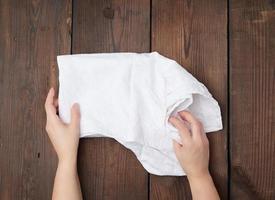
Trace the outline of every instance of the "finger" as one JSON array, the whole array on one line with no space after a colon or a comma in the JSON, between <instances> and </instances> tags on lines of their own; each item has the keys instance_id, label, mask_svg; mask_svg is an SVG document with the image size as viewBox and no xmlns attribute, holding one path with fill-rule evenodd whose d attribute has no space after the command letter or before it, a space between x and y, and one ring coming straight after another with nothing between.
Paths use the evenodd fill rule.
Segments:
<instances>
[{"instance_id":1,"label":"finger","mask_svg":"<svg viewBox=\"0 0 275 200\"><path fill-rule=\"evenodd\" d=\"M54 90L52 87L49 91L49 92L46 99L45 105L45 109L47 114L47 118L52 117L56 115L56 109L53 103L54 103Z\"/></svg>"},{"instance_id":2,"label":"finger","mask_svg":"<svg viewBox=\"0 0 275 200\"><path fill-rule=\"evenodd\" d=\"M182 146L179 142L174 139L173 140L173 147L174 145L175 149L179 149L178 150L182 148Z\"/></svg>"},{"instance_id":3,"label":"finger","mask_svg":"<svg viewBox=\"0 0 275 200\"><path fill-rule=\"evenodd\" d=\"M180 151L182 147L182 145L177 142L177 141L173 139L173 147L176 155L178 155L178 154Z\"/></svg>"},{"instance_id":4,"label":"finger","mask_svg":"<svg viewBox=\"0 0 275 200\"><path fill-rule=\"evenodd\" d=\"M200 128L202 136L203 137L207 139L206 133L202 124L200 122L201 126Z\"/></svg>"},{"instance_id":5,"label":"finger","mask_svg":"<svg viewBox=\"0 0 275 200\"><path fill-rule=\"evenodd\" d=\"M203 130L202 133L201 132L203 140L207 143L208 143L208 139L205 132Z\"/></svg>"},{"instance_id":6,"label":"finger","mask_svg":"<svg viewBox=\"0 0 275 200\"><path fill-rule=\"evenodd\" d=\"M55 99L54 102L54 106L57 107L58 107L59 103L58 104L58 99Z\"/></svg>"},{"instance_id":7,"label":"finger","mask_svg":"<svg viewBox=\"0 0 275 200\"><path fill-rule=\"evenodd\" d=\"M191 139L190 131L187 128L183 123L183 122L178 119L179 118L174 117L170 117L169 120L170 123L176 128L177 128L180 134L180 136L182 140L182 141L187 139Z\"/></svg>"},{"instance_id":8,"label":"finger","mask_svg":"<svg viewBox=\"0 0 275 200\"><path fill-rule=\"evenodd\" d=\"M186 111L183 111L179 112L180 117L185 120L189 123L190 123L192 131L193 136L196 137L200 135L198 134L201 134L202 125L201 124L190 112Z\"/></svg>"},{"instance_id":9,"label":"finger","mask_svg":"<svg viewBox=\"0 0 275 200\"><path fill-rule=\"evenodd\" d=\"M54 102L54 106L56 110L56 115L59 116L59 109L58 105L59 107L58 99L55 99Z\"/></svg>"},{"instance_id":10,"label":"finger","mask_svg":"<svg viewBox=\"0 0 275 200\"><path fill-rule=\"evenodd\" d=\"M180 113L179 111L179 116L183 119L190 123L191 125L191 126L198 123L198 121L190 112L186 111L181 111Z\"/></svg>"},{"instance_id":11,"label":"finger","mask_svg":"<svg viewBox=\"0 0 275 200\"><path fill-rule=\"evenodd\" d=\"M72 125L74 127L79 127L80 121L80 111L79 104L75 103L75 105L74 103L71 109L71 121L70 125Z\"/></svg>"},{"instance_id":12,"label":"finger","mask_svg":"<svg viewBox=\"0 0 275 200\"><path fill-rule=\"evenodd\" d=\"M47 105L49 105L53 103L54 91L53 87L52 89L51 87L47 95L45 103L45 110L47 107Z\"/></svg>"}]
</instances>

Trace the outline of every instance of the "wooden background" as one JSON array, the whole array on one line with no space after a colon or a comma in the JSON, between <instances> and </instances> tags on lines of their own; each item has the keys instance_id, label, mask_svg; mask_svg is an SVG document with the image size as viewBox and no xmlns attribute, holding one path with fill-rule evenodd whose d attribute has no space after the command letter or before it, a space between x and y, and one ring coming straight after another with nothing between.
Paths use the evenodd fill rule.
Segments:
<instances>
[{"instance_id":1,"label":"wooden background","mask_svg":"<svg viewBox=\"0 0 275 200\"><path fill-rule=\"evenodd\" d=\"M222 199L275 199L275 70L275 1L269 0L105 0L0 0L0 199L50 199L57 162L56 156L45 131L44 99L50 86L58 87L56 57L60 54L101 52L145 52L156 51L176 60L207 86L221 106L224 127L222 131L209 134L211 156L210 169L219 192ZM81 184L85 199L142 199L191 199L190 189L186 177L161 177L148 174L130 151L111 139L81 139L79 150L79 160L78 165Z\"/></svg>"}]
</instances>

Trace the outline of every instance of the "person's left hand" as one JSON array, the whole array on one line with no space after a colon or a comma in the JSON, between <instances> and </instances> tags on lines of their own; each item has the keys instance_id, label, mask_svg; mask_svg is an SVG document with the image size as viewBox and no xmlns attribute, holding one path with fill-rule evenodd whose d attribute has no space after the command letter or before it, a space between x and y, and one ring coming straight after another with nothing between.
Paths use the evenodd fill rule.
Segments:
<instances>
[{"instance_id":1,"label":"person's left hand","mask_svg":"<svg viewBox=\"0 0 275 200\"><path fill-rule=\"evenodd\" d=\"M57 114L58 100L54 98L54 90L55 89L51 88L48 94L45 104L46 116L47 114L46 130L51 141L58 156L59 162L76 162L77 158L77 153L79 141L80 129L80 113L78 104L74 104L71 109L71 121L68 125L62 121Z\"/></svg>"}]
</instances>

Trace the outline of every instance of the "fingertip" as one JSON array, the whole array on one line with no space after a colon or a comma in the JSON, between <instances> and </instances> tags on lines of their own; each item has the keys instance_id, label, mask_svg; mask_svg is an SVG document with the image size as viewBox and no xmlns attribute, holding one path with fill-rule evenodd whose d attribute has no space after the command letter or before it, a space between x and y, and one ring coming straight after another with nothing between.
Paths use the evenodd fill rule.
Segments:
<instances>
[{"instance_id":1,"label":"fingertip","mask_svg":"<svg viewBox=\"0 0 275 200\"><path fill-rule=\"evenodd\" d=\"M179 116L184 120L191 124L192 126L196 126L199 125L199 120L190 112L185 110L180 112L179 111Z\"/></svg>"},{"instance_id":2,"label":"fingertip","mask_svg":"<svg viewBox=\"0 0 275 200\"><path fill-rule=\"evenodd\" d=\"M80 118L80 107L78 103L74 103L72 106L72 109L71 107L73 117Z\"/></svg>"},{"instance_id":3,"label":"fingertip","mask_svg":"<svg viewBox=\"0 0 275 200\"><path fill-rule=\"evenodd\" d=\"M168 122L172 124L177 120L177 118L173 116L171 116L170 118L169 116Z\"/></svg>"},{"instance_id":4,"label":"fingertip","mask_svg":"<svg viewBox=\"0 0 275 200\"><path fill-rule=\"evenodd\" d=\"M54 94L55 92L53 87L51 87L49 91L49 95L50 97L54 97Z\"/></svg>"},{"instance_id":5,"label":"fingertip","mask_svg":"<svg viewBox=\"0 0 275 200\"><path fill-rule=\"evenodd\" d=\"M79 104L78 103L74 103L73 106L72 106L75 111L79 112L80 108Z\"/></svg>"},{"instance_id":6,"label":"fingertip","mask_svg":"<svg viewBox=\"0 0 275 200\"><path fill-rule=\"evenodd\" d=\"M71 117L70 126L75 127L75 128L79 127L80 123L80 117L79 104L75 103L71 106Z\"/></svg>"},{"instance_id":7,"label":"fingertip","mask_svg":"<svg viewBox=\"0 0 275 200\"><path fill-rule=\"evenodd\" d=\"M190 114L190 112L186 110L185 110L178 112L179 116L183 119L186 120L186 115L188 117Z\"/></svg>"},{"instance_id":8,"label":"fingertip","mask_svg":"<svg viewBox=\"0 0 275 200\"><path fill-rule=\"evenodd\" d=\"M54 93L52 92L54 92L54 88L52 86L50 89L50 92Z\"/></svg>"},{"instance_id":9,"label":"fingertip","mask_svg":"<svg viewBox=\"0 0 275 200\"><path fill-rule=\"evenodd\" d=\"M53 88L50 88L50 89L47 95L45 103L45 109L47 110L50 105L53 104L53 100L54 92Z\"/></svg>"}]
</instances>

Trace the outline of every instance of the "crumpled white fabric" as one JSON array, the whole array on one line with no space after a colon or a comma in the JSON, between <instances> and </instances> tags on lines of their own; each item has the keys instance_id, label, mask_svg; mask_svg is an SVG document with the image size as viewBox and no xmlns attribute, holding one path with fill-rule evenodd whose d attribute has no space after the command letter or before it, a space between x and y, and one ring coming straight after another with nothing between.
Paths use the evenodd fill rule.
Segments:
<instances>
[{"instance_id":1,"label":"crumpled white fabric","mask_svg":"<svg viewBox=\"0 0 275 200\"><path fill-rule=\"evenodd\" d=\"M196 79L175 61L162 56L156 52L150 53L113 53L91 54L63 55L57 57L59 69L59 114L62 120L66 122L70 122L70 108L74 102L80 103L81 119L81 126L80 124L81 137L109 137L113 138L129 149L132 150L145 169L150 173L158 175L169 175L180 176L185 174L174 154L172 143L173 138L179 141L179 136L177 131L168 121L169 116L175 115L182 110L188 110L196 116L202 123L206 132L216 131L222 129L222 125L220 109L218 103L210 94L205 86Z\"/></svg>"}]
</instances>

